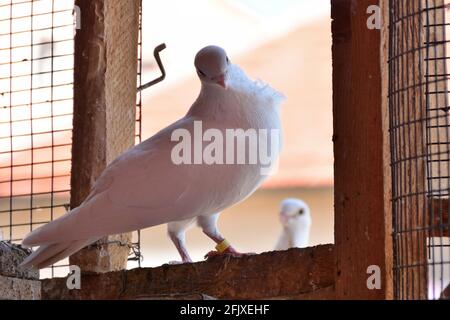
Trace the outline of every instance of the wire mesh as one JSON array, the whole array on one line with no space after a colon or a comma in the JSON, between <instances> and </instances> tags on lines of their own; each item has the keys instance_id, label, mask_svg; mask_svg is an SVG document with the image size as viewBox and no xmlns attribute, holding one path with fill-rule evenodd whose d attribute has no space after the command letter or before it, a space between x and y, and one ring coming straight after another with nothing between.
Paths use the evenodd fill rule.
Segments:
<instances>
[{"instance_id":1,"label":"wire mesh","mask_svg":"<svg viewBox=\"0 0 450 320\"><path fill-rule=\"evenodd\" d=\"M138 89L142 84L142 71L143 67L142 46L142 24L143 8L143 4L142 0L140 0L139 10L139 26L138 45L137 84ZM136 132L135 139L135 143L138 144L142 141L142 103L143 101L142 96L142 92L138 91L137 95L136 104L136 124L135 128ZM138 229L133 235L133 239L131 256L129 257L129 261L133 261L136 262L138 267L141 267L141 263L143 259L141 252L141 233Z\"/></svg>"},{"instance_id":2,"label":"wire mesh","mask_svg":"<svg viewBox=\"0 0 450 320\"><path fill-rule=\"evenodd\" d=\"M396 299L429 299L448 298L448 287L450 283L450 250L448 213L450 209L448 198L450 193L450 128L448 96L448 83L449 77L447 62L447 47L450 42L446 35L449 25L446 0L391 0L389 7L390 11L389 26L390 33L389 48L389 111L392 179L393 232L394 254L394 291Z\"/></svg>"},{"instance_id":3,"label":"wire mesh","mask_svg":"<svg viewBox=\"0 0 450 320\"><path fill-rule=\"evenodd\" d=\"M74 1L42 0L27 1L21 0L0 0L0 239L19 243L28 232L63 215L69 209L70 195L71 142L72 134L74 39L75 26L74 11ZM66 276L67 270L67 259L40 273L42 277ZM136 143L141 141L141 114L142 98L139 93L136 102ZM133 238L133 248L131 257L140 267L140 235L138 231ZM142 56L142 36L140 31L139 44L138 85L141 85Z\"/></svg>"}]
</instances>

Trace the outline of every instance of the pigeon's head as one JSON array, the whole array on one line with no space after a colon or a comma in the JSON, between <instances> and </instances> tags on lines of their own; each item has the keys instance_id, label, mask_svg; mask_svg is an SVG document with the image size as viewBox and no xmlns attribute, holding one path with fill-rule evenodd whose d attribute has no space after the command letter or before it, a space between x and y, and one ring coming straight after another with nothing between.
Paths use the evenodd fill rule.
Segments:
<instances>
[{"instance_id":1,"label":"pigeon's head","mask_svg":"<svg viewBox=\"0 0 450 320\"><path fill-rule=\"evenodd\" d=\"M196 55L194 63L197 73L202 83L207 84L218 85L225 89L227 88L227 78L228 72L229 60L225 51L221 47L211 45L203 48Z\"/></svg>"},{"instance_id":2,"label":"pigeon's head","mask_svg":"<svg viewBox=\"0 0 450 320\"><path fill-rule=\"evenodd\" d=\"M279 216L281 223L284 228L291 228L310 227L311 223L310 207L303 201L298 199L289 198L282 201Z\"/></svg>"}]
</instances>

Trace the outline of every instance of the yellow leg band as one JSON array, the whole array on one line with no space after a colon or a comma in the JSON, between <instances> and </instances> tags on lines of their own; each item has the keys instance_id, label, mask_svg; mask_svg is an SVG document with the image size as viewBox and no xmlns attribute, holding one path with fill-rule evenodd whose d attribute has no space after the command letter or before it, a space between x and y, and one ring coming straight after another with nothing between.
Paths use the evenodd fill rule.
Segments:
<instances>
[{"instance_id":1,"label":"yellow leg band","mask_svg":"<svg viewBox=\"0 0 450 320\"><path fill-rule=\"evenodd\" d=\"M230 244L225 238L221 243L217 244L215 248L216 248L216 249L219 253L223 253L225 251L230 247Z\"/></svg>"}]
</instances>

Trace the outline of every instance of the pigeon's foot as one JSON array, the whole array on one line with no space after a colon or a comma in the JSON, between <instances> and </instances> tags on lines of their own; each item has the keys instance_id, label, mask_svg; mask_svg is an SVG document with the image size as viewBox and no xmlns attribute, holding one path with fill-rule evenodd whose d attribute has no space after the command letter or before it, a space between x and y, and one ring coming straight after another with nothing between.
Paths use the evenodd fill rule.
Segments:
<instances>
[{"instance_id":1,"label":"pigeon's foot","mask_svg":"<svg viewBox=\"0 0 450 320\"><path fill-rule=\"evenodd\" d=\"M242 253L235 250L234 248L230 247L225 250L226 251L221 252L217 251L214 250L207 253L204 257L207 259L208 259L215 256L225 255L239 258L240 257L251 255L255 255L257 253Z\"/></svg>"}]
</instances>

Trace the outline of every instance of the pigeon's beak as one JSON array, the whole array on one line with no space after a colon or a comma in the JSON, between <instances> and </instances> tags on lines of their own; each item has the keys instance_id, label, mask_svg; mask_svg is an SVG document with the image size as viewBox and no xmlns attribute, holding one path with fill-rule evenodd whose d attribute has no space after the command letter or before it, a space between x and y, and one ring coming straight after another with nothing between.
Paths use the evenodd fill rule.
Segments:
<instances>
[{"instance_id":1,"label":"pigeon's beak","mask_svg":"<svg viewBox=\"0 0 450 320\"><path fill-rule=\"evenodd\" d=\"M225 74L221 74L223 75L218 76L216 80L216 83L225 89L227 89L226 79Z\"/></svg>"}]
</instances>

